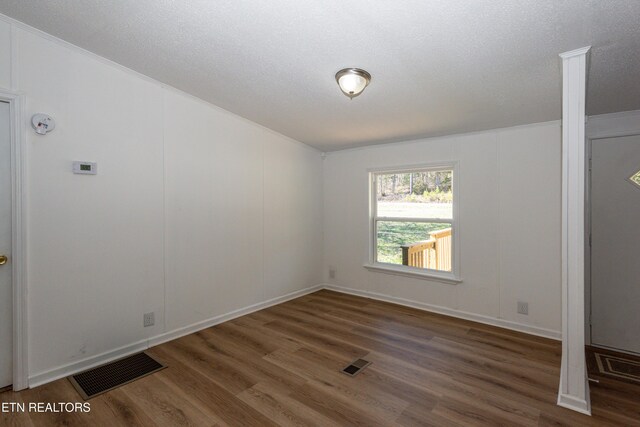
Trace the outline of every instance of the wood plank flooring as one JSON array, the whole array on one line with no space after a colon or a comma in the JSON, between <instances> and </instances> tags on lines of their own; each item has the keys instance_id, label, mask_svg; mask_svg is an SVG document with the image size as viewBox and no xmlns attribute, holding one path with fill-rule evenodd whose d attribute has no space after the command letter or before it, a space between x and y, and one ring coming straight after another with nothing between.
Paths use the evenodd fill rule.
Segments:
<instances>
[{"instance_id":1,"label":"wood plank flooring","mask_svg":"<svg viewBox=\"0 0 640 427\"><path fill-rule=\"evenodd\" d=\"M324 290L225 323L150 349L149 353L168 365L166 369L92 399L90 413L26 414L0 413L0 425L41 426L51 425L106 426L192 425L197 426L271 426L275 425L316 426L348 425L371 426L640 426L640 393L628 384L619 387L613 382L592 385L593 417L588 417L556 406L561 346L559 342L390 304ZM0 402L82 402L68 380L64 379L31 390L0 393ZM357 357L374 362L355 378L338 371Z\"/></svg>"}]
</instances>

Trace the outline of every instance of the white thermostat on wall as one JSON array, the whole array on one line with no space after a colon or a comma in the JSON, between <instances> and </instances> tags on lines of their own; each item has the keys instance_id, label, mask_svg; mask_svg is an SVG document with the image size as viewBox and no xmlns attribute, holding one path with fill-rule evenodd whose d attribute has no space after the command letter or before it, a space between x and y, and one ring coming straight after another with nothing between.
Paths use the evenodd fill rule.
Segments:
<instances>
[{"instance_id":1,"label":"white thermostat on wall","mask_svg":"<svg viewBox=\"0 0 640 427\"><path fill-rule=\"evenodd\" d=\"M73 174L80 174L97 175L97 163L93 162L89 162L73 161Z\"/></svg>"}]
</instances>

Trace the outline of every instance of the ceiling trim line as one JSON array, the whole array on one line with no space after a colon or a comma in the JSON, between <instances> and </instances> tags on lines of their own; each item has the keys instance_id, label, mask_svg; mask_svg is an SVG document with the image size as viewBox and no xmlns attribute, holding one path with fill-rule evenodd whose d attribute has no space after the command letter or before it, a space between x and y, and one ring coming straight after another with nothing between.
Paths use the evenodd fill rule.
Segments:
<instances>
[{"instance_id":1,"label":"ceiling trim line","mask_svg":"<svg viewBox=\"0 0 640 427\"><path fill-rule=\"evenodd\" d=\"M189 93L147 75L141 73L86 49L57 37L42 30L36 28L16 19L0 13L0 21L3 21L12 26L12 38L13 36L13 27L21 29L34 35L39 36L51 42L79 53L98 61L99 62L137 77L149 83L157 85L162 89L165 89L184 96L252 125L267 131L288 141L302 146L320 154L322 150L283 134L256 122L232 112L192 94Z\"/></svg>"}]
</instances>

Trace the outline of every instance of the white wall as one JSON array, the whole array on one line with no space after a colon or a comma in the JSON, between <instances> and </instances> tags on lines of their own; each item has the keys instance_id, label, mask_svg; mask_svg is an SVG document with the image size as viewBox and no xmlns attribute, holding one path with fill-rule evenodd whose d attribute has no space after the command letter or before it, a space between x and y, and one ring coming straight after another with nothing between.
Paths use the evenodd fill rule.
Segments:
<instances>
[{"instance_id":1,"label":"white wall","mask_svg":"<svg viewBox=\"0 0 640 427\"><path fill-rule=\"evenodd\" d=\"M155 124L161 116L162 91L158 86L23 30L17 30L17 88L27 95L26 115L41 111L52 115L58 124L56 130L45 137L27 132L28 192L28 320L29 324L30 374L35 374L134 342L162 330L163 284L163 171L162 129ZM70 170L72 160L97 161L98 176L73 175ZM140 316L146 311L155 311L159 318L155 327L143 330Z\"/></svg>"},{"instance_id":2,"label":"white wall","mask_svg":"<svg viewBox=\"0 0 640 427\"><path fill-rule=\"evenodd\" d=\"M328 283L360 292L381 294L445 312L557 338L561 328L560 191L561 143L559 121L499 130L370 147L329 153L324 162L324 227L325 233L324 278ZM459 199L460 271L463 283L450 284L366 270L362 265L368 261L369 230L368 221L368 186L367 169L459 160ZM529 316L517 314L516 301L529 302ZM336 280L328 279L328 267L336 268Z\"/></svg>"},{"instance_id":3,"label":"white wall","mask_svg":"<svg viewBox=\"0 0 640 427\"><path fill-rule=\"evenodd\" d=\"M640 133L640 110L629 111L598 115L588 117L585 131L587 139L592 139L617 136L623 136Z\"/></svg>"},{"instance_id":4,"label":"white wall","mask_svg":"<svg viewBox=\"0 0 640 427\"><path fill-rule=\"evenodd\" d=\"M0 87L5 88L11 88L11 25L4 21L0 20Z\"/></svg>"},{"instance_id":5,"label":"white wall","mask_svg":"<svg viewBox=\"0 0 640 427\"><path fill-rule=\"evenodd\" d=\"M322 235L322 186L320 153L299 143L291 142L278 135L174 91L165 91L163 103L166 177L166 226L167 329L171 330L317 284L321 283Z\"/></svg>"},{"instance_id":6,"label":"white wall","mask_svg":"<svg viewBox=\"0 0 640 427\"><path fill-rule=\"evenodd\" d=\"M26 94L26 120L37 111L53 115L58 127L45 138L27 131L27 205L29 374L35 383L49 380L82 366L162 339L173 331L321 283L322 233L322 169L320 152L222 110L27 27L0 17L0 86ZM98 176L72 175L71 162L75 160L97 161ZM143 328L142 315L154 311L156 326Z\"/></svg>"}]
</instances>

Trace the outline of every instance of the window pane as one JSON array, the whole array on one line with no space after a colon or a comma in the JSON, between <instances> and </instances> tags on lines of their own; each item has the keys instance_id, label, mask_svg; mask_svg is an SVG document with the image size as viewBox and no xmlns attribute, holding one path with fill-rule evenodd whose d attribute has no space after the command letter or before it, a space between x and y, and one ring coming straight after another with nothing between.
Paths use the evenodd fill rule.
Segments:
<instances>
[{"instance_id":1,"label":"window pane","mask_svg":"<svg viewBox=\"0 0 640 427\"><path fill-rule=\"evenodd\" d=\"M385 221L377 221L377 262L405 265L412 267L445 271L451 271L452 240L451 235L451 224L434 223L399 222Z\"/></svg>"},{"instance_id":2,"label":"window pane","mask_svg":"<svg viewBox=\"0 0 640 427\"><path fill-rule=\"evenodd\" d=\"M424 218L453 219L452 170L444 171L430 171L390 174L376 174L377 217L416 218Z\"/></svg>"}]
</instances>

